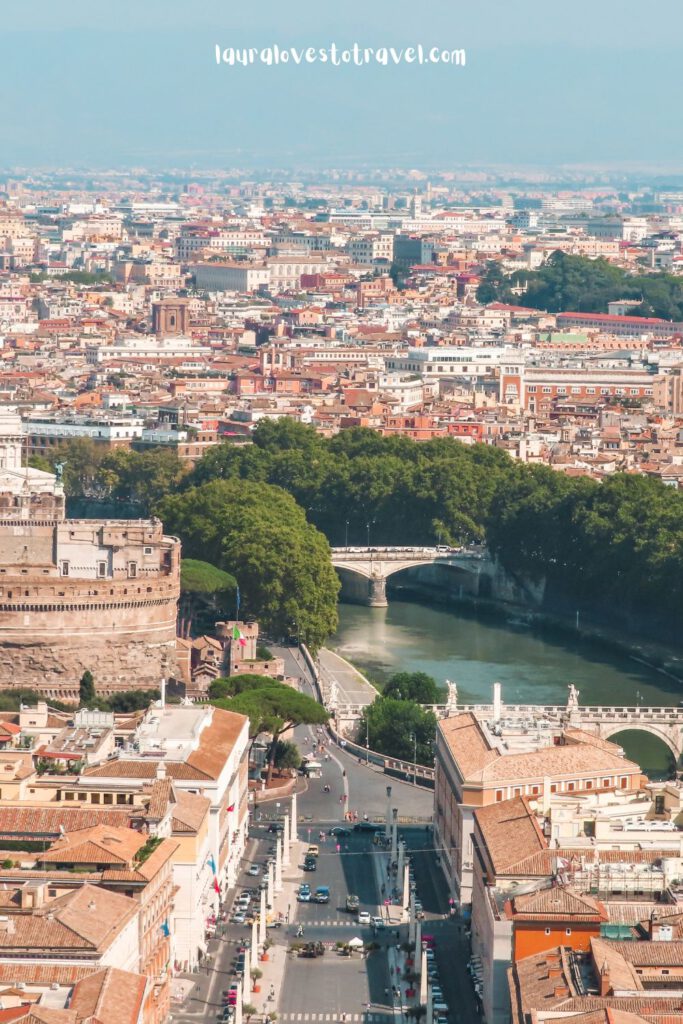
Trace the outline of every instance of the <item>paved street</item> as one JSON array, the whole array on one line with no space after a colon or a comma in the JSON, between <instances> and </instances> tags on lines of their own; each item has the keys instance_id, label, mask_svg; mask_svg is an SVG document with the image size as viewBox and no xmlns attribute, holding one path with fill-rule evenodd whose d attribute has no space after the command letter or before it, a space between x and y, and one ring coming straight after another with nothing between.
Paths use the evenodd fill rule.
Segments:
<instances>
[{"instance_id":1,"label":"paved street","mask_svg":"<svg viewBox=\"0 0 683 1024\"><path fill-rule=\"evenodd\" d=\"M383 877L379 848L373 845L371 834L354 832L344 819L346 809L375 820L384 820L387 804L386 785L392 786L391 802L402 819L412 818L421 823L400 830L412 855L418 892L425 910L424 931L437 939L436 957L451 1014L450 1024L468 1024L480 1018L466 967L468 953L464 935L457 924L444 918L448 911L448 894L431 844L432 835L421 822L431 820L433 792L389 778L332 743L327 733L304 725L296 730L293 738L303 753L314 753L322 766L322 778L302 781L298 801L298 833L302 853L310 842L320 847L316 872L303 872L303 855L289 868L290 876L308 882L313 890L322 884L330 888L329 904L297 903L293 890L281 908L287 920L283 927L268 931L273 944L271 959L281 963L278 986L270 994L270 984L253 1000L259 1011L277 1011L279 1024L342 1024L343 1015L347 1024L393 1024L398 1013L390 994L392 985L386 946L398 942L394 929L380 929L375 936L370 926L359 927L355 916L345 910L346 896L352 892L360 898L360 909L378 915L384 898L379 886ZM227 923L218 925L218 937L210 941L208 970L193 977L196 988L173 1016L175 1024L214 1024L221 1010L222 992L233 982L232 963L238 945L249 937L249 928ZM290 811L290 798L255 807L250 843L243 869L255 862L264 865L272 847L273 837L267 830L270 821ZM314 959L299 958L287 952L299 924L305 929L302 941L325 942L326 954ZM361 961L360 956L341 957L334 946L355 937L380 942L380 948ZM287 673L301 678L303 692L314 693L302 658L291 648L279 648L277 653L285 658ZM350 828L350 836L331 837L326 834L334 824ZM238 889L256 887L259 880L242 873Z\"/></svg>"},{"instance_id":2,"label":"paved street","mask_svg":"<svg viewBox=\"0 0 683 1024\"><path fill-rule=\"evenodd\" d=\"M336 682L338 689L338 701L342 704L371 704L377 695L377 690L343 659L332 651L323 648L319 654L320 673L323 680L329 683L333 678Z\"/></svg>"}]
</instances>

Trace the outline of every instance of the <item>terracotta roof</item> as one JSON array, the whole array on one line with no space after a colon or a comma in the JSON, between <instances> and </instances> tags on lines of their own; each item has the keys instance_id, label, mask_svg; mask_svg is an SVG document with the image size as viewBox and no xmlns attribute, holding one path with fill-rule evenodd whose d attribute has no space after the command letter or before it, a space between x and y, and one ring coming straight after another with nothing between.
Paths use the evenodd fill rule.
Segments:
<instances>
[{"instance_id":1,"label":"terracotta roof","mask_svg":"<svg viewBox=\"0 0 683 1024\"><path fill-rule=\"evenodd\" d=\"M96 807L91 806L85 807L44 807L10 806L0 803L0 837L59 836L61 824L65 832L73 832L101 824L113 826L127 826L134 809L130 807L122 808Z\"/></svg>"},{"instance_id":2,"label":"terracotta roof","mask_svg":"<svg viewBox=\"0 0 683 1024\"><path fill-rule=\"evenodd\" d=\"M7 950L30 949L35 957L53 954L55 950L63 950L90 952L104 952L119 932L139 910L136 901L120 894L90 884L86 884L56 899L29 915L11 915L8 929L3 930L0 936L0 945Z\"/></svg>"},{"instance_id":3,"label":"terracotta roof","mask_svg":"<svg viewBox=\"0 0 683 1024\"><path fill-rule=\"evenodd\" d=\"M110 967L104 970L99 971L78 982L73 991L70 1002L70 1008L76 1012L79 1018L95 1017L104 1024L134 1024L139 1018L147 983L147 977Z\"/></svg>"},{"instance_id":4,"label":"terracotta roof","mask_svg":"<svg viewBox=\"0 0 683 1024\"><path fill-rule=\"evenodd\" d=\"M225 764L248 720L247 716L221 709L214 709L210 724L201 731L198 748L189 755L186 763L211 778L217 779L224 768Z\"/></svg>"},{"instance_id":5,"label":"terracotta roof","mask_svg":"<svg viewBox=\"0 0 683 1024\"><path fill-rule=\"evenodd\" d=\"M468 779L481 772L485 767L501 757L499 752L492 749L475 716L469 713L464 713L438 721L438 728L459 768L463 778Z\"/></svg>"},{"instance_id":6,"label":"terracotta roof","mask_svg":"<svg viewBox=\"0 0 683 1024\"><path fill-rule=\"evenodd\" d=\"M96 825L94 827L63 835L50 846L48 850L36 856L37 861L52 864L66 863L73 864L113 864L130 865L139 849L145 844L147 838L131 828L115 828L105 825Z\"/></svg>"},{"instance_id":7,"label":"terracotta roof","mask_svg":"<svg viewBox=\"0 0 683 1024\"><path fill-rule=\"evenodd\" d=\"M515 798L476 809L474 813L479 832L492 864L494 871L504 873L530 856L547 849L547 843L537 823L536 817L530 809L528 803L524 797Z\"/></svg>"},{"instance_id":8,"label":"terracotta roof","mask_svg":"<svg viewBox=\"0 0 683 1024\"><path fill-rule=\"evenodd\" d=\"M511 915L516 920L551 919L565 919L570 917L574 920L593 921L607 921L607 913L601 903L592 897L562 886L554 886L536 892L515 896L511 902Z\"/></svg>"},{"instance_id":9,"label":"terracotta roof","mask_svg":"<svg viewBox=\"0 0 683 1024\"><path fill-rule=\"evenodd\" d=\"M200 827L210 808L210 799L197 795L180 791L177 795L176 803L173 808L172 827L173 832L196 832Z\"/></svg>"}]
</instances>

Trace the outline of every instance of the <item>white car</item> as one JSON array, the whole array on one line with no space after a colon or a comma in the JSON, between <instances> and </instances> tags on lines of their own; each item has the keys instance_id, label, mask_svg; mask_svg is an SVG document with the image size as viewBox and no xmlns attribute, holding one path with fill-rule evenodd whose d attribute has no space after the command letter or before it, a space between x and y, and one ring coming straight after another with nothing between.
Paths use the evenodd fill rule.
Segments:
<instances>
[{"instance_id":1,"label":"white car","mask_svg":"<svg viewBox=\"0 0 683 1024\"><path fill-rule=\"evenodd\" d=\"M372 916L371 923L375 929L382 929L385 927L385 923L382 917L378 916Z\"/></svg>"},{"instance_id":2,"label":"white car","mask_svg":"<svg viewBox=\"0 0 683 1024\"><path fill-rule=\"evenodd\" d=\"M251 876L256 877L260 876L261 872L260 866L256 864L252 864L248 869L247 874Z\"/></svg>"},{"instance_id":3,"label":"white car","mask_svg":"<svg viewBox=\"0 0 683 1024\"><path fill-rule=\"evenodd\" d=\"M360 924L369 925L371 922L371 914L367 911L359 911L358 916L358 923Z\"/></svg>"},{"instance_id":4,"label":"white car","mask_svg":"<svg viewBox=\"0 0 683 1024\"><path fill-rule=\"evenodd\" d=\"M234 914L232 919L232 923L240 925L244 924L246 919L244 912L238 912Z\"/></svg>"}]
</instances>

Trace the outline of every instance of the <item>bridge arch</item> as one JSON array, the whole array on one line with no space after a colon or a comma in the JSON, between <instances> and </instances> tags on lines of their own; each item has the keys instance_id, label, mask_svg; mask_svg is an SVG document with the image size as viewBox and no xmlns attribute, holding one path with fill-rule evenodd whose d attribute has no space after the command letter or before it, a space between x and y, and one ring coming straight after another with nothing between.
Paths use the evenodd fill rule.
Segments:
<instances>
[{"instance_id":1,"label":"bridge arch","mask_svg":"<svg viewBox=\"0 0 683 1024\"><path fill-rule=\"evenodd\" d=\"M615 741L624 748L626 756L639 763L647 775L653 770L656 777L662 772L669 773L679 765L683 752L683 743L681 735L681 727L677 725L670 725L635 720L628 723L608 723L600 727L599 731L601 738ZM651 763L646 752L637 750L628 751L639 734L644 734L657 740L657 745L648 745L649 754L653 758ZM664 758L667 752L669 756L669 763L667 768Z\"/></svg>"}]
</instances>

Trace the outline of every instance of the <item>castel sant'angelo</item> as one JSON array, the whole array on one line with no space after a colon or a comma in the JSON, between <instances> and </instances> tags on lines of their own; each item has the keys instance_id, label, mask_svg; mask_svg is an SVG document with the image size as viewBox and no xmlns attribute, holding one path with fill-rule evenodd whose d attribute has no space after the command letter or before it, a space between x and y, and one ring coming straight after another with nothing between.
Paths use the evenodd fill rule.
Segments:
<instances>
[{"instance_id":1,"label":"castel sant'angelo","mask_svg":"<svg viewBox=\"0 0 683 1024\"><path fill-rule=\"evenodd\" d=\"M160 520L66 520L63 488L57 476L22 465L23 436L20 418L14 411L0 408L0 689L24 685L43 692L46 696L68 700L78 699L79 680L86 668L92 672L98 692L105 694L121 690L158 687L162 678L175 674L176 612L180 579L180 542L164 534Z\"/></svg>"}]
</instances>

